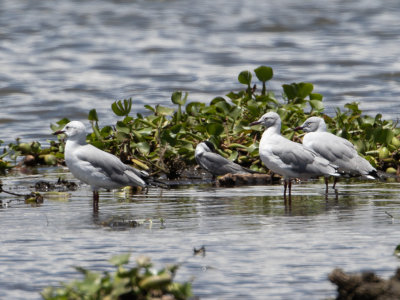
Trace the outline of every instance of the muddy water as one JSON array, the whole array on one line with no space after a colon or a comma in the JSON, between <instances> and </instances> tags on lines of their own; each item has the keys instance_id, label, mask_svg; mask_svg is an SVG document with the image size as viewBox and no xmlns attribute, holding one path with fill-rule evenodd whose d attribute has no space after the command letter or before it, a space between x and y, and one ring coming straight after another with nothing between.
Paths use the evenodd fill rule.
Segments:
<instances>
[{"instance_id":1,"label":"muddy water","mask_svg":"<svg viewBox=\"0 0 400 300\"><path fill-rule=\"evenodd\" d=\"M400 241L399 184L368 182L340 182L338 195L332 192L325 197L323 184L319 182L295 185L291 207L284 205L281 185L222 188L199 185L170 190L150 189L148 194L128 195L117 191L101 193L99 214L92 214L90 187L83 185L76 191L59 195L47 194L42 205L32 206L4 193L0 195L3 207L0 211L1 232L0 277L0 299L40 299L38 292L44 287L80 277L71 266L82 266L97 270L111 269L106 260L113 255L128 252L134 257L141 255L150 255L158 268L167 263L183 262L176 280L186 280L193 277L193 292L203 299L306 299L321 299L335 296L335 287L328 282L327 275L335 266L349 271L372 270L385 277L392 275L400 261L391 254ZM3 178L4 188L24 194L37 180L55 181L59 176L72 180L71 175L63 169L41 169L37 175L20 175ZM206 247L206 256L193 256L193 248ZM139 227L126 227L119 224L134 220L143 222ZM395 217L390 218L386 211Z\"/></svg>"}]
</instances>

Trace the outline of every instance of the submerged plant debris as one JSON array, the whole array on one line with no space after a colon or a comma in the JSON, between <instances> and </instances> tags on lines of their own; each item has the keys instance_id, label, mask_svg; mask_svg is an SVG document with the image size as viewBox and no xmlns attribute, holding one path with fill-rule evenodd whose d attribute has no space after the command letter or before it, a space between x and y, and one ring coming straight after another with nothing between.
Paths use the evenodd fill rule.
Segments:
<instances>
[{"instance_id":1,"label":"submerged plant debris","mask_svg":"<svg viewBox=\"0 0 400 300\"><path fill-rule=\"evenodd\" d=\"M338 294L336 300L378 299L400 299L400 268L398 268L393 276L386 280L381 278L372 272L367 272L360 274L349 274L340 269L336 269L331 272L328 279L337 286Z\"/></svg>"},{"instance_id":2,"label":"submerged plant debris","mask_svg":"<svg viewBox=\"0 0 400 300\"><path fill-rule=\"evenodd\" d=\"M0 181L0 193L4 193L18 197L20 197L24 199L25 203L38 204L44 203L43 202L43 195L37 192L31 192L22 194L9 191L3 189L3 184L1 180ZM2 205L3 207L3 203L2 201Z\"/></svg>"},{"instance_id":3,"label":"submerged plant debris","mask_svg":"<svg viewBox=\"0 0 400 300\"><path fill-rule=\"evenodd\" d=\"M60 178L59 178L57 182L53 183L54 182L46 181L42 180L35 183L35 190L38 191L43 192L56 191L61 192L70 191L74 191L78 189L78 185L76 182L70 181Z\"/></svg>"},{"instance_id":4,"label":"submerged plant debris","mask_svg":"<svg viewBox=\"0 0 400 300\"><path fill-rule=\"evenodd\" d=\"M105 227L109 227L113 229L121 230L129 228L133 228L141 226L147 223L151 227L152 223L152 219L126 219L119 217L113 217L111 218L101 222L100 225Z\"/></svg>"}]
</instances>

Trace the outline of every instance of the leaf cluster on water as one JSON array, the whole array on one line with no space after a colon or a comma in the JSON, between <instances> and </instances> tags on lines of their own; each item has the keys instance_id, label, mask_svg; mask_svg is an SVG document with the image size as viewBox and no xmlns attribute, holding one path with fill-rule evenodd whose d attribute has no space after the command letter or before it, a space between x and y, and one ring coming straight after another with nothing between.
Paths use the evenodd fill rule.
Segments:
<instances>
[{"instance_id":1,"label":"leaf cluster on water","mask_svg":"<svg viewBox=\"0 0 400 300\"><path fill-rule=\"evenodd\" d=\"M120 157L123 162L133 164L137 167L157 173L165 173L170 178L180 177L179 169L195 164L194 155L195 148L198 143L205 140L211 141L222 156L257 171L265 171L257 153L262 127L251 128L249 124L268 111L275 111L282 117L282 134L295 141L301 142L301 136L292 130L310 116L322 116L332 133L350 140L356 146L358 151L368 159L372 165L382 170L396 173L399 163L400 130L393 121L382 119L381 113L373 117L361 113L358 102L347 103L342 110L337 107L334 117L324 113L323 95L315 92L312 83L303 82L283 84L280 99L268 88L268 83L273 77L273 69L264 65L254 69L254 74L262 88L260 90L254 82L253 73L249 71L242 71L238 76L239 83L244 85L244 89L233 91L224 96L214 98L208 104L196 101L188 102L188 94L178 90L171 95L171 106L144 105L145 112L132 114L132 99L119 100L112 103L111 108L114 114L120 118L115 125L100 128L96 109L89 111L88 118L92 125L93 132L88 135L88 142L101 149L112 153ZM62 140L50 142L49 149L42 149L39 142L10 144L5 153L14 159L19 155L32 155L35 163L53 164L61 162L64 145ZM69 120L63 119L50 127L54 130L62 128Z\"/></svg>"},{"instance_id":2,"label":"leaf cluster on water","mask_svg":"<svg viewBox=\"0 0 400 300\"><path fill-rule=\"evenodd\" d=\"M117 268L115 273L104 272L102 273L91 271L81 267L76 267L76 270L80 272L84 276L82 280L75 280L69 283L62 283L60 287L47 287L41 293L42 297L47 300L56 300L67 299L71 300L78 299L106 299L110 300L117 299L164 299L163 296L169 295L168 299L189 299L192 295L191 282L179 283L173 280L179 266L175 265L168 266L157 271L153 269L153 265L148 257L139 257L136 261L136 266L129 269L125 267L129 262L130 254L123 254L112 257L109 262Z\"/></svg>"}]
</instances>

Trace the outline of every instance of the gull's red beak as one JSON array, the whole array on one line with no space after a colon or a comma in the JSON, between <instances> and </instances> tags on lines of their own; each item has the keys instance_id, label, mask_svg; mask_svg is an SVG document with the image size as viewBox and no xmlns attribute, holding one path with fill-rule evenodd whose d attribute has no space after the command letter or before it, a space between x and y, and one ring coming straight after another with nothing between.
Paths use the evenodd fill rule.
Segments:
<instances>
[{"instance_id":1,"label":"gull's red beak","mask_svg":"<svg viewBox=\"0 0 400 300\"><path fill-rule=\"evenodd\" d=\"M53 135L57 135L65 133L65 131L61 130L59 130L54 132L53 131Z\"/></svg>"},{"instance_id":2,"label":"gull's red beak","mask_svg":"<svg viewBox=\"0 0 400 300\"><path fill-rule=\"evenodd\" d=\"M256 121L253 122L248 125L251 126L252 126L260 124L262 122Z\"/></svg>"},{"instance_id":3,"label":"gull's red beak","mask_svg":"<svg viewBox=\"0 0 400 300\"><path fill-rule=\"evenodd\" d=\"M298 131L303 129L303 127L301 126L300 126L293 128L294 131Z\"/></svg>"}]
</instances>

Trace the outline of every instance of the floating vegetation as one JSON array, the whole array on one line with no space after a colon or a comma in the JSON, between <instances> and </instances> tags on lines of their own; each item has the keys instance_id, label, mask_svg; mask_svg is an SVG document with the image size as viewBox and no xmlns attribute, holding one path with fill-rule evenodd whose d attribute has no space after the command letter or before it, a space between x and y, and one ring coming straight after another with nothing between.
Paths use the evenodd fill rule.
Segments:
<instances>
[{"instance_id":1,"label":"floating vegetation","mask_svg":"<svg viewBox=\"0 0 400 300\"><path fill-rule=\"evenodd\" d=\"M200 256L205 257L206 253L206 249L204 245L199 248L198 249L196 248L193 249L193 255L202 255Z\"/></svg>"},{"instance_id":2,"label":"floating vegetation","mask_svg":"<svg viewBox=\"0 0 400 300\"><path fill-rule=\"evenodd\" d=\"M106 271L102 273L94 272L81 267L74 268L85 276L82 280L75 280L70 283L61 283L61 287L48 287L43 290L41 294L43 298L47 300L68 299L72 300L77 299L168 299L172 300L187 299L192 296L191 286L190 282L180 283L173 281L179 265L166 266L160 270L154 270L150 259L146 257L139 257L136 261L136 266L129 269L123 266L129 264L130 254L123 254L111 258L109 262L116 267L116 272L112 274Z\"/></svg>"},{"instance_id":3,"label":"floating vegetation","mask_svg":"<svg viewBox=\"0 0 400 300\"><path fill-rule=\"evenodd\" d=\"M332 133L350 140L361 154L375 167L382 171L397 175L400 171L399 164L400 130L395 122L383 119L381 114L377 114L373 117L363 114L357 102L344 104L344 110L336 107L335 116L329 116L324 113L323 95L315 92L313 84L305 82L283 84L280 99L268 88L269 82L273 77L273 68L261 66L252 71L243 71L238 76L238 82L244 86L243 90L229 92L227 95L214 98L207 104L203 102L190 102L188 93L177 91L171 94L171 106L144 105L145 113L131 113L133 99L118 100L111 104L111 111L121 119L111 126L98 127L99 119L95 108L89 112L88 119L92 126L92 132L87 137L88 142L101 149L116 155L124 162L156 174L165 174L168 179L178 179L185 169L195 165L194 153L196 145L201 141L208 140L214 144L220 155L254 171L267 172L259 159L258 147L261 131L251 130L249 124L268 111L276 111L282 118L282 134L292 140L300 142L302 137L291 129L301 124L310 116L321 116ZM63 163L64 140L61 136L57 141L51 140L49 148L44 148L37 142L24 143L18 140L4 148L2 160L6 157L14 160L19 156L24 156L24 164L29 165L43 164L52 165ZM69 120L64 118L51 126L52 132L62 128ZM2 165L0 159L0 169L3 173L10 165Z\"/></svg>"},{"instance_id":4,"label":"floating vegetation","mask_svg":"<svg viewBox=\"0 0 400 300\"><path fill-rule=\"evenodd\" d=\"M149 228L151 228L153 223L151 219L139 219L135 220L131 219L126 219L117 217L113 217L109 219L101 222L100 225L114 229L120 229L133 228L141 226L147 223L149 226Z\"/></svg>"},{"instance_id":5,"label":"floating vegetation","mask_svg":"<svg viewBox=\"0 0 400 300\"><path fill-rule=\"evenodd\" d=\"M224 186L229 187L227 186L250 185L263 185L268 184L279 183L280 181L280 177L278 176L272 176L268 174L227 174L217 178L216 185L219 186Z\"/></svg>"},{"instance_id":6,"label":"floating vegetation","mask_svg":"<svg viewBox=\"0 0 400 300\"><path fill-rule=\"evenodd\" d=\"M35 183L35 190L37 191L44 192L55 191L62 192L69 191L73 191L77 190L78 186L76 182L70 181L63 179L59 178L57 182L54 183L52 182L42 180Z\"/></svg>"},{"instance_id":7,"label":"floating vegetation","mask_svg":"<svg viewBox=\"0 0 400 300\"><path fill-rule=\"evenodd\" d=\"M348 274L340 269L336 269L331 272L328 279L333 283L337 285L338 294L336 299L400 299L400 267L392 277L387 280L381 278L372 272L366 272L362 274Z\"/></svg>"},{"instance_id":8,"label":"floating vegetation","mask_svg":"<svg viewBox=\"0 0 400 300\"><path fill-rule=\"evenodd\" d=\"M40 193L36 192L32 192L25 194L21 194L9 191L3 189L3 184L1 180L0 182L0 193L4 193L15 196L19 197L24 198L25 203L38 204L44 203L43 202L43 197Z\"/></svg>"},{"instance_id":9,"label":"floating vegetation","mask_svg":"<svg viewBox=\"0 0 400 300\"><path fill-rule=\"evenodd\" d=\"M400 257L400 244L398 245L397 245L394 251L394 255L398 257L399 259Z\"/></svg>"}]
</instances>

